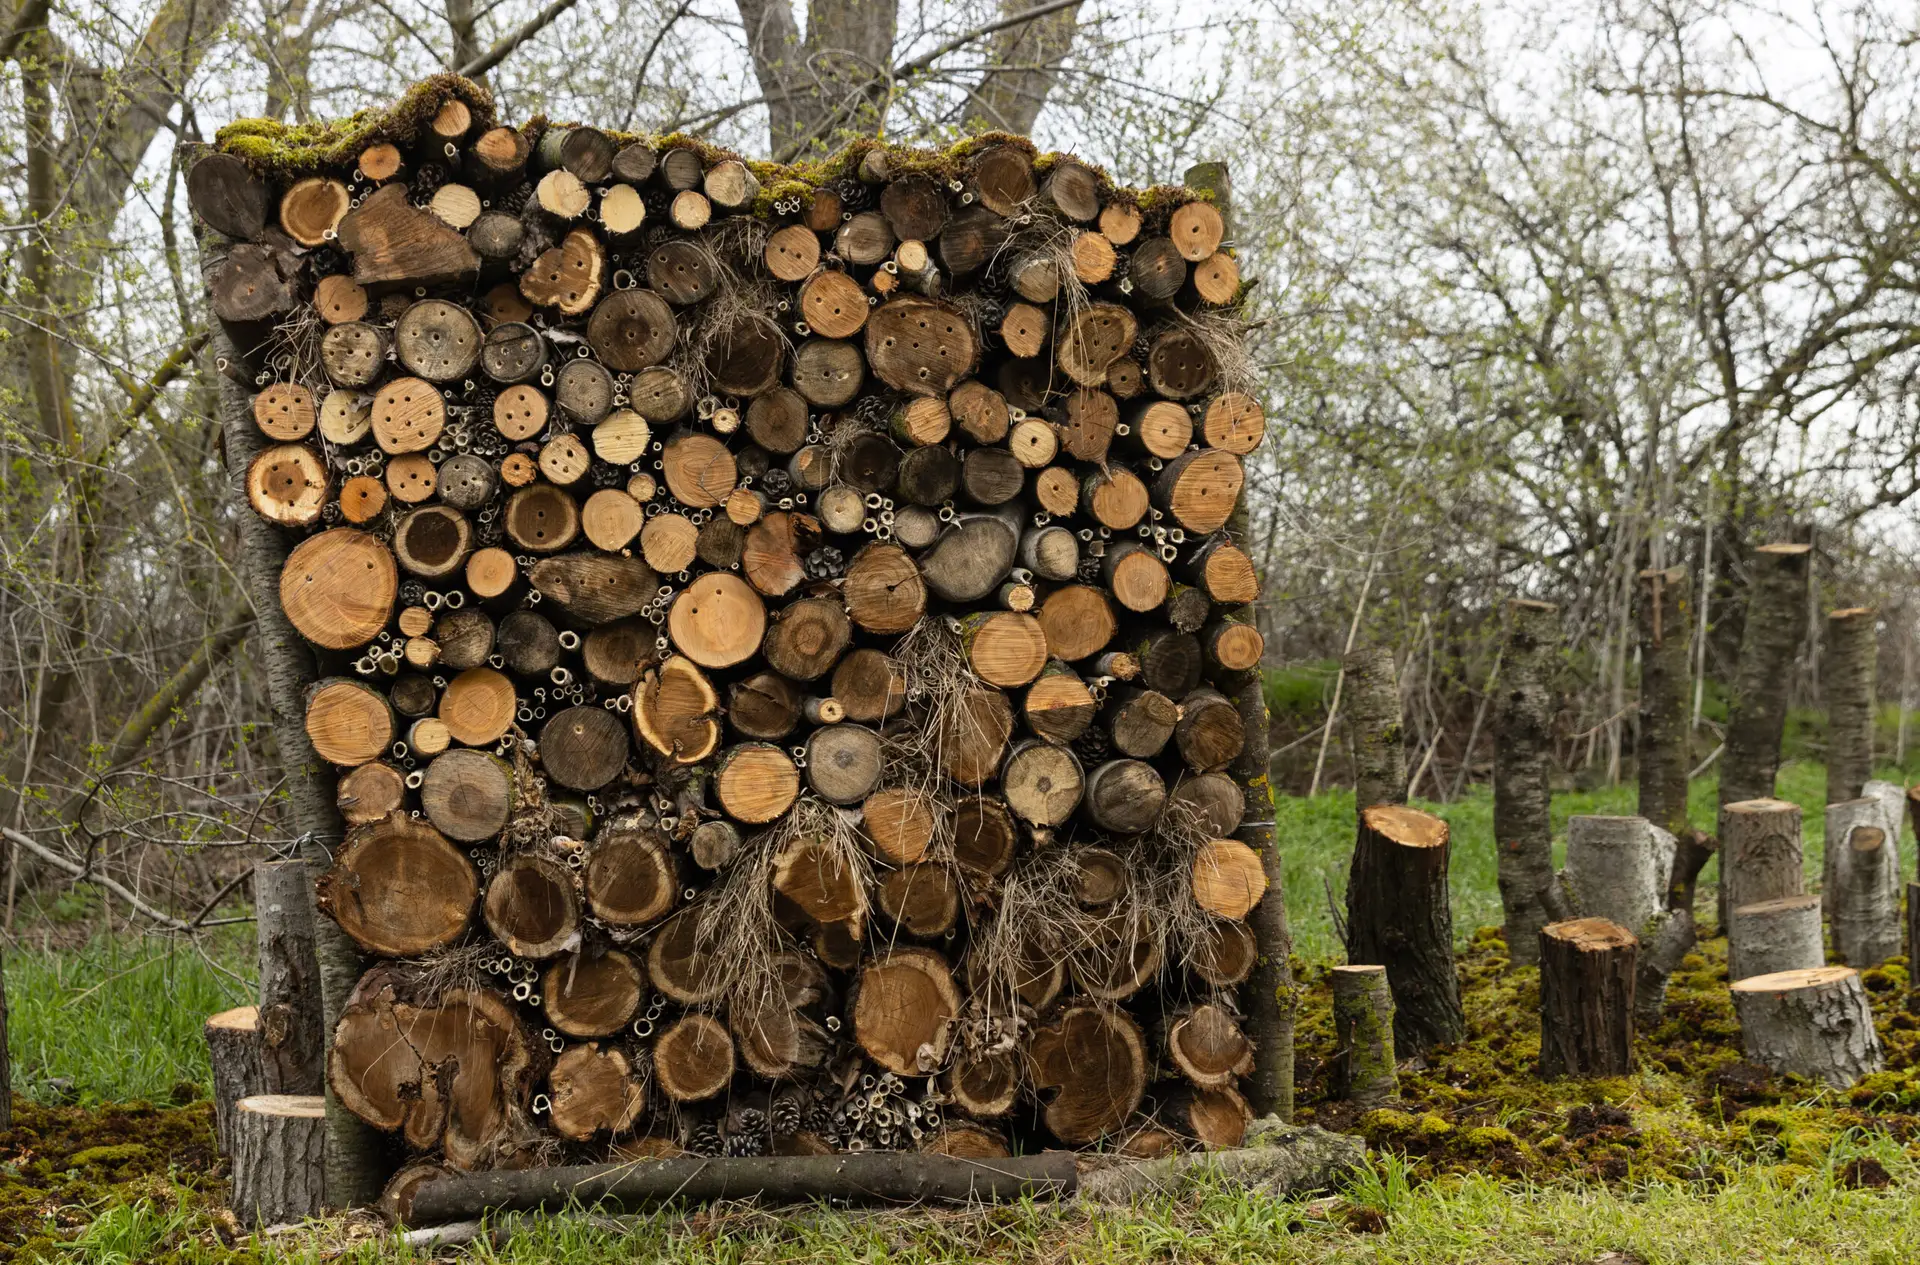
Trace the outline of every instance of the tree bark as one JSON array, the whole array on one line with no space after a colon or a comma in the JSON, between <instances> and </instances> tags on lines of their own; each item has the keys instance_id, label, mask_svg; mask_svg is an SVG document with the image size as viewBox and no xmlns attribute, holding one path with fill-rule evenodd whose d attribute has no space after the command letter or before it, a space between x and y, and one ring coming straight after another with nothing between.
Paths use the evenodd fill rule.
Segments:
<instances>
[{"instance_id":1,"label":"tree bark","mask_svg":"<svg viewBox=\"0 0 1920 1265\"><path fill-rule=\"evenodd\" d=\"M1887 813L1885 801L1874 796L1828 805L1826 819L1826 866L1830 879L1823 889L1824 903L1832 925L1833 947L1840 960L1863 971L1901 952L1899 868L1896 843L1900 819Z\"/></svg>"},{"instance_id":2,"label":"tree bark","mask_svg":"<svg viewBox=\"0 0 1920 1265\"><path fill-rule=\"evenodd\" d=\"M1494 837L1509 959L1516 966L1537 962L1540 928L1565 914L1553 882L1549 775L1553 702L1548 680L1560 641L1557 606L1517 599L1509 603L1509 623L1496 706Z\"/></svg>"},{"instance_id":3,"label":"tree bark","mask_svg":"<svg viewBox=\"0 0 1920 1265\"><path fill-rule=\"evenodd\" d=\"M323 1088L325 1032L321 983L315 944L315 903L312 861L302 860L257 863L254 878L260 997L259 1008L260 1054L264 1075L262 1093L286 1095L320 1094Z\"/></svg>"},{"instance_id":4,"label":"tree bark","mask_svg":"<svg viewBox=\"0 0 1920 1265\"><path fill-rule=\"evenodd\" d=\"M1384 965L1396 1005L1394 1032L1396 1050L1406 1055L1464 1040L1465 1026L1454 959L1447 870L1450 853L1447 824L1437 817L1396 805L1377 805L1363 810L1347 890L1347 952L1350 963Z\"/></svg>"},{"instance_id":5,"label":"tree bark","mask_svg":"<svg viewBox=\"0 0 1920 1265\"><path fill-rule=\"evenodd\" d=\"M1775 544L1758 547L1753 558L1746 619L1729 709L1725 749L1720 762L1719 803L1723 814L1732 803L1773 797L1793 662L1800 648L1806 622L1804 593L1811 548L1800 544Z\"/></svg>"},{"instance_id":6,"label":"tree bark","mask_svg":"<svg viewBox=\"0 0 1920 1265\"><path fill-rule=\"evenodd\" d=\"M1641 657L1638 752L1638 815L1684 841L1692 834L1687 818L1688 775L1691 765L1688 717L1691 695L1691 641L1692 605L1686 568L1642 571L1636 606Z\"/></svg>"},{"instance_id":7,"label":"tree bark","mask_svg":"<svg viewBox=\"0 0 1920 1265\"><path fill-rule=\"evenodd\" d=\"M1346 675L1347 724L1355 761L1355 800L1357 811L1379 804L1405 804L1407 787L1399 686L1391 648L1374 647L1352 652L1344 660Z\"/></svg>"},{"instance_id":8,"label":"tree bark","mask_svg":"<svg viewBox=\"0 0 1920 1265\"><path fill-rule=\"evenodd\" d=\"M1639 941L1632 932L1603 918L1582 918L1548 925L1540 931L1541 1074L1542 1078L1626 1076L1632 1069L1634 999Z\"/></svg>"},{"instance_id":9,"label":"tree bark","mask_svg":"<svg viewBox=\"0 0 1920 1265\"><path fill-rule=\"evenodd\" d=\"M217 1143L221 1154L234 1156L235 1116L238 1103L245 1098L267 1092L261 1053L258 1007L246 1006L218 1013L210 1017L204 1026L204 1035L208 1048L213 1084L212 1102Z\"/></svg>"},{"instance_id":10,"label":"tree bark","mask_svg":"<svg viewBox=\"0 0 1920 1265\"><path fill-rule=\"evenodd\" d=\"M1384 1105L1399 1096L1393 1029L1395 1009L1384 966L1374 965L1335 966L1330 973L1336 1040L1335 1094L1366 1111Z\"/></svg>"},{"instance_id":11,"label":"tree bark","mask_svg":"<svg viewBox=\"0 0 1920 1265\"><path fill-rule=\"evenodd\" d=\"M1721 814L1721 884L1728 909L1804 892L1802 813L1797 804L1771 799L1759 799L1724 805Z\"/></svg>"},{"instance_id":12,"label":"tree bark","mask_svg":"<svg viewBox=\"0 0 1920 1265\"><path fill-rule=\"evenodd\" d=\"M445 1176L425 1184L413 1198L413 1218L417 1224L434 1224L473 1217L489 1211L539 1211L557 1209L577 1199L581 1205L637 1209L665 1202L701 1203L724 1199L759 1199L771 1204L795 1204L830 1199L869 1204L961 1203L1070 1196L1077 1187L1077 1157L1066 1151L982 1162L944 1155L871 1152L810 1157L681 1158L518 1171L506 1170Z\"/></svg>"},{"instance_id":13,"label":"tree bark","mask_svg":"<svg viewBox=\"0 0 1920 1265\"><path fill-rule=\"evenodd\" d=\"M1803 895L1776 898L1734 908L1728 930L1730 980L1819 967L1825 965L1825 940L1822 922L1822 897Z\"/></svg>"},{"instance_id":14,"label":"tree bark","mask_svg":"<svg viewBox=\"0 0 1920 1265\"><path fill-rule=\"evenodd\" d=\"M1840 1090L1884 1066L1884 1054L1874 1026L1867 995L1856 970L1847 966L1825 966L1746 978L1730 986L1747 1057L1775 1071L1821 1080Z\"/></svg>"},{"instance_id":15,"label":"tree bark","mask_svg":"<svg viewBox=\"0 0 1920 1265\"><path fill-rule=\"evenodd\" d=\"M1828 713L1827 772L1827 802L1831 804L1860 798L1873 769L1877 643L1877 612L1871 608L1850 608L1832 611L1828 617L1828 648L1823 681Z\"/></svg>"},{"instance_id":16,"label":"tree bark","mask_svg":"<svg viewBox=\"0 0 1920 1265\"><path fill-rule=\"evenodd\" d=\"M301 834L301 857L321 864L343 835L333 770L315 755L304 729L304 692L319 676L313 653L283 613L279 597L280 573L289 549L281 532L256 516L244 513L238 520L241 572L255 612L256 629L249 643L264 670L273 715L272 732L284 770L290 825ZM327 1198L332 1207L368 1204L377 1197L386 1177L386 1162L373 1132L338 1104L330 1092L327 1101ZM232 504L243 504L246 467L266 442L253 420L250 398L233 375L220 375L220 417ZM364 963L352 941L329 920L316 920L314 937L326 1031L331 1032ZM249 361L225 325L216 323L210 348L214 357L239 366ZM209 285L223 264L230 244L208 233L201 249L202 274Z\"/></svg>"},{"instance_id":17,"label":"tree bark","mask_svg":"<svg viewBox=\"0 0 1920 1265\"><path fill-rule=\"evenodd\" d=\"M319 1096L268 1095L245 1098L236 1106L232 1159L233 1184L229 1204L242 1223L251 1229L294 1223L321 1215L326 1206L324 1152L326 1144L326 1102Z\"/></svg>"}]
</instances>

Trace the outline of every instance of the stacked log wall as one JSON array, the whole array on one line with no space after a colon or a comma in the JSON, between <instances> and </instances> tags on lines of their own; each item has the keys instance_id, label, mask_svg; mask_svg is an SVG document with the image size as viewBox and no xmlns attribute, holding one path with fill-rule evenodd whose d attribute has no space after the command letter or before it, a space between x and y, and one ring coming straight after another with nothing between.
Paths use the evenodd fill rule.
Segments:
<instances>
[{"instance_id":1,"label":"stacked log wall","mask_svg":"<svg viewBox=\"0 0 1920 1265\"><path fill-rule=\"evenodd\" d=\"M231 133L189 173L195 210L233 243L208 278L259 437L244 477L248 503L288 544L277 603L318 664L300 728L336 774L347 835L317 885L319 907L374 963L330 1018L327 1079L335 1098L425 1162L461 1169L672 1154L928 1148L958 1155L1177 1136L1192 1145L1235 1144L1246 1124L1256 1042L1234 992L1256 969L1268 822L1250 819L1247 747L1262 640L1249 614L1260 580L1229 525L1266 423L1245 363L1238 268L1219 209L1190 189L1120 190L1090 165L997 135L937 155L866 146L808 173L587 127L503 127L474 94L440 92L304 150L265 152L254 127Z\"/></svg>"}]
</instances>

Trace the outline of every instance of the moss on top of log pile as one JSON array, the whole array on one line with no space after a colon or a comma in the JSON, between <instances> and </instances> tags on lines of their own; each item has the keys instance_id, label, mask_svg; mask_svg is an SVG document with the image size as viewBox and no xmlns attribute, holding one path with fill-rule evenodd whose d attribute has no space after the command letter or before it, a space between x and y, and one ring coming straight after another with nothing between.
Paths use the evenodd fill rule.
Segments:
<instances>
[{"instance_id":1,"label":"moss on top of log pile","mask_svg":"<svg viewBox=\"0 0 1920 1265\"><path fill-rule=\"evenodd\" d=\"M1007 144L1030 155L1039 178L1064 159L1080 162L1099 177L1102 199L1137 205L1151 230L1163 230L1165 218L1188 201L1213 201L1212 191L1160 184L1140 191L1117 184L1102 167L1065 153L1040 151L1029 138L998 131L982 132L939 149L904 146L867 138L854 140L828 156L785 164L752 159L682 131L661 135L603 130L615 143L644 142L661 151L680 148L694 149L705 167L733 158L743 162L762 184L752 212L764 218L775 214L777 204L811 199L816 190L854 176L868 155L880 151L894 175L925 174L946 182L963 177L970 158L988 147ZM414 84L389 107L363 109L344 119L292 124L266 119L240 119L219 129L214 148L241 158L265 174L287 177L334 170L354 162L365 147L382 142L411 147L447 101L458 100L472 110L475 133L501 124L493 96L487 88L457 74L437 74ZM574 126L537 115L519 128L533 146L550 126Z\"/></svg>"}]
</instances>

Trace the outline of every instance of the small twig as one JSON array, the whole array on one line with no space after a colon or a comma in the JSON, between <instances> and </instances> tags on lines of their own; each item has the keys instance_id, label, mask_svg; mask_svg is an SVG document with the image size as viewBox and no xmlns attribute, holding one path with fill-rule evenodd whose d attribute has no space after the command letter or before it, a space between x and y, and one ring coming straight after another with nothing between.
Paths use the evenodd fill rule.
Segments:
<instances>
[{"instance_id":1,"label":"small twig","mask_svg":"<svg viewBox=\"0 0 1920 1265\"><path fill-rule=\"evenodd\" d=\"M1700 776L1718 760L1726 747L1723 741L1696 767L1688 775L1689 780Z\"/></svg>"},{"instance_id":2,"label":"small twig","mask_svg":"<svg viewBox=\"0 0 1920 1265\"><path fill-rule=\"evenodd\" d=\"M0 827L0 835L16 845L24 848L77 879L97 885L125 900L135 910L169 930L180 931L192 931L192 926L147 904L128 888L108 876L91 872L89 867L77 863L45 847L30 837L10 827Z\"/></svg>"}]
</instances>

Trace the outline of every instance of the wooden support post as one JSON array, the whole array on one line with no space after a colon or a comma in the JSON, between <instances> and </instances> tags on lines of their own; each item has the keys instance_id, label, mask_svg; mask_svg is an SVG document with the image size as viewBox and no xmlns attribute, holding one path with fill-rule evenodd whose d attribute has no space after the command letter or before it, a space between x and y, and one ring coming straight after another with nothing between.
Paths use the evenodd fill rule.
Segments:
<instances>
[{"instance_id":1,"label":"wooden support post","mask_svg":"<svg viewBox=\"0 0 1920 1265\"><path fill-rule=\"evenodd\" d=\"M1560 639L1558 607L1542 602L1515 600L1508 604L1509 621L1495 708L1494 838L1509 960L1517 966L1537 962L1539 928L1567 913L1553 879L1549 776L1553 703L1549 680Z\"/></svg>"},{"instance_id":2,"label":"wooden support post","mask_svg":"<svg viewBox=\"0 0 1920 1265\"><path fill-rule=\"evenodd\" d=\"M1377 1108L1399 1097L1399 1089L1393 1032L1395 1007L1384 966L1377 965L1341 965L1331 970L1332 1007L1336 1036L1335 1094L1363 1109Z\"/></svg>"},{"instance_id":3,"label":"wooden support post","mask_svg":"<svg viewBox=\"0 0 1920 1265\"><path fill-rule=\"evenodd\" d=\"M275 744L285 768L289 826L301 835L303 857L323 863L327 846L343 837L334 770L316 755L305 729L305 692L320 676L313 653L282 609L279 591L281 569L290 550L285 536L264 518L248 513L237 518L240 570L258 621L248 646L263 666L272 710ZM257 424L246 384L256 345L240 331L216 320L208 349L214 361L227 369L218 375L220 420L232 505L245 505L248 465L270 442ZM326 1152L328 1200L333 1207L365 1204L377 1198L385 1178L384 1154L372 1129L328 1096ZM358 948L328 919L314 922L316 960L320 975L324 1022L329 1032L364 966ZM233 245L211 230L202 238L201 269L211 292ZM189 168L203 147L184 146L182 165Z\"/></svg>"},{"instance_id":4,"label":"wooden support post","mask_svg":"<svg viewBox=\"0 0 1920 1265\"><path fill-rule=\"evenodd\" d=\"M1843 1090L1884 1065L1883 1049L1875 1031L1869 1001L1856 969L1846 966L1826 966L1744 978L1730 985L1747 1057L1775 1071L1821 1080Z\"/></svg>"},{"instance_id":5,"label":"wooden support post","mask_svg":"<svg viewBox=\"0 0 1920 1265\"><path fill-rule=\"evenodd\" d=\"M1730 805L1773 797L1793 664L1801 644L1806 623L1804 592L1812 547L1802 544L1769 544L1755 549L1742 639L1729 706L1726 736L1720 763L1718 834L1722 842L1719 922L1725 928L1730 909L1767 896L1748 896L1732 891L1727 873L1732 863L1725 850Z\"/></svg>"},{"instance_id":6,"label":"wooden support post","mask_svg":"<svg viewBox=\"0 0 1920 1265\"><path fill-rule=\"evenodd\" d=\"M1582 918L1548 925L1540 931L1541 1074L1542 1078L1624 1076L1632 1071L1633 1011L1639 941L1630 931L1603 918Z\"/></svg>"},{"instance_id":7,"label":"wooden support post","mask_svg":"<svg viewBox=\"0 0 1920 1265\"><path fill-rule=\"evenodd\" d=\"M1256 966L1241 991L1242 1006L1248 1020L1247 1031L1255 1046L1255 1068L1249 1080L1249 1100L1257 1115L1274 1114L1289 1122L1293 1116L1294 988L1289 960L1293 948L1287 914L1283 867L1274 832L1275 806L1270 778L1269 723L1261 671L1257 666L1219 682L1241 713L1243 732L1242 749L1227 770L1243 791L1245 810L1235 836L1259 856L1266 879L1266 892L1247 918L1260 954ZM1212 193L1225 234L1232 235L1231 175L1225 163L1203 163L1187 169L1187 186ZM1240 495L1226 523L1226 533L1244 549L1252 535L1248 496ZM1235 618L1244 618L1258 626L1252 606L1236 608Z\"/></svg>"},{"instance_id":8,"label":"wooden support post","mask_svg":"<svg viewBox=\"0 0 1920 1265\"><path fill-rule=\"evenodd\" d=\"M1356 812L1377 804L1405 804L1407 785L1402 709L1398 680L1392 649L1382 646L1352 651L1342 661L1346 675L1347 723L1355 768L1355 796Z\"/></svg>"},{"instance_id":9,"label":"wooden support post","mask_svg":"<svg viewBox=\"0 0 1920 1265\"><path fill-rule=\"evenodd\" d=\"M288 1095L318 1094L322 1092L325 1031L318 963L315 951L313 863L304 859L258 863L254 876L260 995L260 1052L266 1093Z\"/></svg>"}]
</instances>

